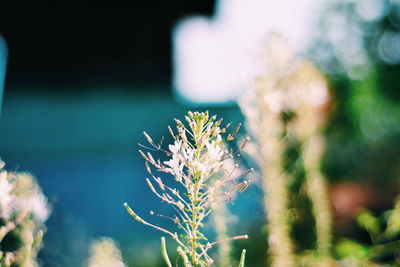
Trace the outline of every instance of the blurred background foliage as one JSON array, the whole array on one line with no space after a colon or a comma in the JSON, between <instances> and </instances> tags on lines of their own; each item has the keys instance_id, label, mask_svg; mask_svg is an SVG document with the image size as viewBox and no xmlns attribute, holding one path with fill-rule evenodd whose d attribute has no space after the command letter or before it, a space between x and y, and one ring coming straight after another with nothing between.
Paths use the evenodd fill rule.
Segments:
<instances>
[{"instance_id":1,"label":"blurred background foliage","mask_svg":"<svg viewBox=\"0 0 400 267\"><path fill-rule=\"evenodd\" d=\"M400 99L399 95L400 41L400 1L333 1L323 9L319 20L320 26L308 55L327 76L331 87L334 100L332 104L332 117L325 133L328 144L323 165L324 171L331 182L330 195L336 217L335 228L338 237L352 237L364 244L357 249L350 241L340 242L336 248L338 254L367 251L369 245L386 243L384 239L376 240L371 233L387 223L382 218L378 220L372 214L359 211L360 207L368 208L377 216L394 206L394 199L400 190L400 158L398 152L400 148ZM374 258L379 262L390 262L399 249L397 244L396 253ZM371 237L365 234L370 231Z\"/></svg>"},{"instance_id":2,"label":"blurred background foliage","mask_svg":"<svg viewBox=\"0 0 400 267\"><path fill-rule=\"evenodd\" d=\"M122 206L125 201L140 204L135 208L142 214L162 207L146 188L144 163L136 152L138 142L144 142L141 132L145 130L152 133L156 141L168 135L167 125L172 124L172 117L182 117L191 104L175 101L172 92L171 28L180 19L190 14L212 15L214 8L213 1L185 1L181 0L152 2L138 1L133 5L123 0L105 4L86 1L39 1L3 1L0 5L0 33L7 42L9 55L0 126L0 156L7 164L9 170L28 170L35 175L53 207L39 259L45 266L82 266L88 257L90 242L101 236L110 236L118 242L125 262L130 266L159 266L161 259L159 251L159 234L131 221ZM384 211L393 209L394 198L400 190L400 2L396 0L334 0L320 8L316 30L307 36L311 46L301 55L313 62L326 75L331 91L331 115L325 133L327 148L323 161L323 170L331 185L329 191L334 210L335 231L340 242L335 250L339 258L350 252L362 257L372 244L386 243L384 239L377 241L370 237L377 222L383 230L387 223ZM251 239L235 243L233 251L237 259L241 248L247 248L246 260L249 266L261 266L266 260L266 232L262 206L262 191L253 185L235 204L236 216L232 221L234 231L248 232ZM305 214L299 214L293 233L303 250L311 248L314 237L308 230L313 220L308 212L311 203L301 192L302 167L291 169L300 179L292 185L292 191L301 193L292 202L305 210ZM244 120L236 105L222 106L203 106L201 110L208 109L234 124ZM295 161L298 156L298 145L294 140L293 147L288 153L288 163ZM360 207L370 210L373 214L356 218ZM387 263L393 258L387 257L376 260Z\"/></svg>"},{"instance_id":3,"label":"blurred background foliage","mask_svg":"<svg viewBox=\"0 0 400 267\"><path fill-rule=\"evenodd\" d=\"M391 188L397 182L399 157L397 152L399 148L400 114L399 101L400 101L398 77L400 59L398 38L400 37L399 18L400 3L396 1L335 1L322 12L320 20L320 31L310 51L310 56L329 77L335 100L333 117L327 131L327 137L331 144L326 155L325 171L332 180L355 179L383 184L391 183Z\"/></svg>"},{"instance_id":4,"label":"blurred background foliage","mask_svg":"<svg viewBox=\"0 0 400 267\"><path fill-rule=\"evenodd\" d=\"M396 1L334 1L322 11L320 21L320 30L309 54L314 61L326 74L330 82L334 99L332 117L326 132L326 136L329 146L325 154L324 170L331 181L355 181L363 183L366 191L374 191L374 195L369 195L368 199L361 200L371 208L378 208L390 207L393 198L399 191L399 156L400 118L398 73L400 65L399 48L399 41L400 34L399 21L400 3Z\"/></svg>"}]
</instances>

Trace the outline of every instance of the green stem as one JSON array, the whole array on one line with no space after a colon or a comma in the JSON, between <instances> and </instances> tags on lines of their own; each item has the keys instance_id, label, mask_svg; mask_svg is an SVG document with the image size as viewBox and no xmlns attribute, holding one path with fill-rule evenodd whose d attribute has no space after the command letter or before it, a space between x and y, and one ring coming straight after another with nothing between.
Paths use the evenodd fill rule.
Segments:
<instances>
[{"instance_id":1,"label":"green stem","mask_svg":"<svg viewBox=\"0 0 400 267\"><path fill-rule=\"evenodd\" d=\"M193 195L191 199L192 212L191 225L192 234L190 242L191 247L190 256L192 260L192 263L195 267L198 266L197 251L198 238L197 235L199 224L199 220L198 216L199 210L199 194L200 186L199 181L201 181L201 175L195 174L193 178ZM197 133L195 133L195 139L196 145L195 143L196 151L195 156L196 160L199 160L201 155L201 144L198 142L201 138L201 133L202 125L198 122L198 126L199 128Z\"/></svg>"},{"instance_id":2,"label":"green stem","mask_svg":"<svg viewBox=\"0 0 400 267\"><path fill-rule=\"evenodd\" d=\"M226 218L229 212L228 211L227 206L223 205L222 206L215 210L213 214L213 219L214 221L217 234L217 240L223 240L227 238L227 222ZM218 258L219 266L231 266L230 259L230 252L231 248L230 246L230 242L223 242L219 244L218 249Z\"/></svg>"},{"instance_id":3,"label":"green stem","mask_svg":"<svg viewBox=\"0 0 400 267\"><path fill-rule=\"evenodd\" d=\"M246 249L243 249L241 255L240 260L239 267L244 267L245 265L245 259Z\"/></svg>"},{"instance_id":4,"label":"green stem","mask_svg":"<svg viewBox=\"0 0 400 267\"><path fill-rule=\"evenodd\" d=\"M176 233L173 233L160 227L147 222L140 217L129 207L127 203L124 203L124 206L129 214L136 220L141 223L156 229L169 235L181 246L186 249L188 248L181 242Z\"/></svg>"},{"instance_id":5,"label":"green stem","mask_svg":"<svg viewBox=\"0 0 400 267\"><path fill-rule=\"evenodd\" d=\"M304 161L304 165L306 173L306 180L308 193L312 202L312 206L315 222L317 237L317 250L322 258L331 258L332 240L332 219L326 182L324 177L320 170L320 164L324 147L324 140L317 132L312 136L311 136L304 142L302 152ZM322 262L319 266L323 266Z\"/></svg>"},{"instance_id":6,"label":"green stem","mask_svg":"<svg viewBox=\"0 0 400 267\"><path fill-rule=\"evenodd\" d=\"M172 267L172 265L168 256L166 246L165 237L161 237L161 250L163 258L165 261L168 267Z\"/></svg>"},{"instance_id":7,"label":"green stem","mask_svg":"<svg viewBox=\"0 0 400 267\"><path fill-rule=\"evenodd\" d=\"M192 230L191 243L191 257L193 265L196 266L198 265L197 258L197 251L196 253L197 248L197 244L198 238L197 239L198 223L198 202L197 204L198 200L199 187L197 179L196 178L198 177L195 177L194 189L192 201L192 217L191 226Z\"/></svg>"}]
</instances>

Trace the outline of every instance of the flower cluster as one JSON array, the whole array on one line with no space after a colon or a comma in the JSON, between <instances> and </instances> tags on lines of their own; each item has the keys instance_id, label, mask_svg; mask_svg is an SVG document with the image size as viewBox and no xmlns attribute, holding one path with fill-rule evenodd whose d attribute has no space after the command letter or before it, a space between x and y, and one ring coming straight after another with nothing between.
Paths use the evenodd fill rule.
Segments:
<instances>
[{"instance_id":1,"label":"flower cluster","mask_svg":"<svg viewBox=\"0 0 400 267\"><path fill-rule=\"evenodd\" d=\"M174 145L169 145L169 149L172 153L172 158L168 161L163 162L166 165L170 167L165 170L178 179L178 183L184 178L185 182L188 178L183 171L184 167L188 165L188 176L195 176L198 172L200 176L208 176L214 173L220 169L222 165L222 159L224 155L224 152L221 145L221 140L212 141L211 143L201 144L205 147L205 152L198 158L195 157L195 148L185 144L191 144L189 143L184 143L183 145L181 140L175 141ZM204 142L204 139L199 141ZM189 165L188 162L193 163ZM220 136L218 135L218 136L220 140Z\"/></svg>"},{"instance_id":2,"label":"flower cluster","mask_svg":"<svg viewBox=\"0 0 400 267\"><path fill-rule=\"evenodd\" d=\"M44 229L44 223L47 219L50 213L50 209L46 198L33 177L26 173L18 173L8 172L3 169L4 163L0 161L0 256L0 266L38 266L36 259L36 255L39 249Z\"/></svg>"},{"instance_id":3,"label":"flower cluster","mask_svg":"<svg viewBox=\"0 0 400 267\"><path fill-rule=\"evenodd\" d=\"M213 242L209 242L201 231L204 221L214 209L232 199L247 188L249 181L244 179L251 169L238 173L236 164L232 170L224 169L224 162L235 157L240 150L235 152L227 150L226 142L232 140L239 129L240 125L230 134L223 138L229 126L221 127L222 119L217 120L216 116L209 117L208 112L190 112L185 116L188 126L175 118L177 134L169 126L168 128L174 140L173 144L169 145L168 150L164 150L160 144L156 144L148 134L143 132L151 147L147 149L164 152L170 159L165 161L155 160L150 152L139 151L145 161L146 168L151 177L146 179L151 191L163 201L171 205L176 212L176 216L172 219L162 215L159 216L171 219L185 233L179 237L174 233L145 221L137 215L125 204L128 211L136 220L170 235L179 245L179 250L183 258L188 258L191 264L195 266L208 266L214 261L208 256L207 252L212 246L224 241L236 239L247 238L247 234ZM174 179L179 185L175 188L167 186L160 177L156 176L154 170L172 175ZM248 142L247 138L241 148Z\"/></svg>"}]
</instances>

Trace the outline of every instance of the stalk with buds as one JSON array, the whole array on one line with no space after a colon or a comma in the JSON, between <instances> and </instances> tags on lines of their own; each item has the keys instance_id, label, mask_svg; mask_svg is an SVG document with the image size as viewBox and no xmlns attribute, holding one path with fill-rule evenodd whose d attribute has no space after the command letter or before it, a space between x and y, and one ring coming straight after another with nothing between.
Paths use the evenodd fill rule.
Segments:
<instances>
[{"instance_id":1,"label":"stalk with buds","mask_svg":"<svg viewBox=\"0 0 400 267\"><path fill-rule=\"evenodd\" d=\"M227 238L227 217L231 216L230 212L229 211L226 206L221 206L220 208L215 210L213 214L213 223L214 223L217 236L217 239L223 239ZM231 265L230 256L231 248L229 243L225 242L221 244L220 244L218 248L218 262L219 266L229 266Z\"/></svg>"},{"instance_id":2,"label":"stalk with buds","mask_svg":"<svg viewBox=\"0 0 400 267\"><path fill-rule=\"evenodd\" d=\"M291 126L297 137L301 142L301 152L303 159L306 176L306 185L309 196L312 202L312 210L315 220L315 227L317 236L316 243L316 249L320 258L319 266L332 266L332 218L327 190L327 184L326 179L321 171L321 163L325 147L325 139L322 133L327 119L327 107L329 96L327 85L323 76L311 63L303 62L298 66L294 75L295 82L299 88L297 93L298 103L294 110L296 117L293 121Z\"/></svg>"},{"instance_id":3,"label":"stalk with buds","mask_svg":"<svg viewBox=\"0 0 400 267\"><path fill-rule=\"evenodd\" d=\"M240 152L229 151L226 145L227 141L232 141L239 128L239 126L230 134L223 138L230 124L225 127L221 127L222 119L217 120L216 116L209 117L208 112L189 112L185 117L187 125L175 118L177 134L169 126L168 128L174 140L174 144L169 145L168 150L163 149L161 144L156 144L148 134L143 132L150 145L149 149L165 153L169 160L163 161L154 159L150 152L139 151L145 161L146 168L150 176L146 181L150 189L161 201L169 204L177 214L172 218L163 215L159 216L172 220L183 233L179 236L177 232L168 230L148 222L140 217L125 203L126 209L135 220L156 229L173 238L178 244L177 253L182 257L185 266L210 266L214 261L208 254L209 249L220 243L249 237L245 235L235 236L212 242L205 236L202 230L206 219L217 207L231 201L248 187L249 181L245 179L247 174L253 170L250 169L233 176L234 170L225 170L224 165L225 160L233 158ZM177 187L166 186L161 177L156 176L156 171L171 175ZM164 249L163 257L168 258Z\"/></svg>"},{"instance_id":4,"label":"stalk with buds","mask_svg":"<svg viewBox=\"0 0 400 267\"><path fill-rule=\"evenodd\" d=\"M264 192L264 206L266 210L268 225L268 232L269 254L271 262L271 266L288 267L295 266L294 244L291 235L291 228L289 218L289 201L290 197L289 186L289 174L286 172L284 158L285 152L287 148L285 137L287 133L286 129L287 125L283 119L284 105L287 100L284 90L288 87L287 80L287 75L289 71L284 64L288 57L286 52L281 45L275 42L269 42L270 47L266 49L267 53L266 58L270 69L265 72L265 74L257 78L241 100L239 104L246 119L246 125L248 132L253 136L253 141L246 151L258 164Z\"/></svg>"}]
</instances>

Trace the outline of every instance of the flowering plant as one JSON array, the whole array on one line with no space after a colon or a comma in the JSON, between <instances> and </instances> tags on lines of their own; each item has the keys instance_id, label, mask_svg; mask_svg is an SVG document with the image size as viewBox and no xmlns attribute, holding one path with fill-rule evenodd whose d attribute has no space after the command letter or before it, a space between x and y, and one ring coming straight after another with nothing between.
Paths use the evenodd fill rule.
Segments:
<instances>
[{"instance_id":1,"label":"flowering plant","mask_svg":"<svg viewBox=\"0 0 400 267\"><path fill-rule=\"evenodd\" d=\"M163 152L169 157L168 161L155 160L150 152L139 151L145 161L146 168L151 177L146 179L148 185L153 193L163 201L171 205L177 215L173 218L161 216L172 220L185 233L178 236L178 234L147 222L140 217L125 203L125 207L133 218L170 236L178 243L178 252L185 262L185 266L209 266L214 262L207 253L210 248L219 243L237 239L247 239L247 235L236 236L213 242L209 242L206 236L201 231L205 220L218 206L230 201L238 194L244 191L250 183L243 178L253 169L246 170L235 176L236 165L230 170L224 169L224 162L228 159L233 159L249 140L247 138L238 151L229 151L225 143L232 140L239 129L240 125L224 139L223 136L230 124L221 129L222 119L217 120L216 116L209 117L208 112L188 112L188 116L184 116L189 126L187 127L179 120L175 118L177 134L174 133L171 127L167 127L174 139L174 144L169 145L169 150L164 150L160 144L156 144L146 132L144 134L152 149ZM152 168L157 171L172 175L178 185L176 189L165 185L161 178L154 174ZM171 266L165 247L165 240L162 238L163 255L167 265ZM245 251L241 261L243 266Z\"/></svg>"},{"instance_id":2,"label":"flowering plant","mask_svg":"<svg viewBox=\"0 0 400 267\"><path fill-rule=\"evenodd\" d=\"M39 266L36 259L36 256L40 248L42 236L45 229L45 223L50 213L50 208L46 198L33 176L27 173L22 173L8 172L3 169L4 163L0 160L0 266L33 266L31 267Z\"/></svg>"}]
</instances>

